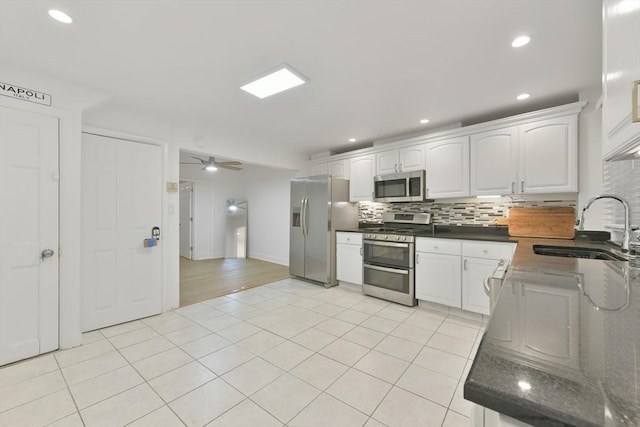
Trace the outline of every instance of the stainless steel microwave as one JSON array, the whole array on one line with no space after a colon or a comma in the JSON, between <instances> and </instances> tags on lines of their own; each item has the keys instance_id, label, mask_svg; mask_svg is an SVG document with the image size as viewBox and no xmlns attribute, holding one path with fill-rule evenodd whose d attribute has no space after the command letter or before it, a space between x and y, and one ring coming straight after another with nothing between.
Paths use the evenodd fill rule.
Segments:
<instances>
[{"instance_id":1,"label":"stainless steel microwave","mask_svg":"<svg viewBox=\"0 0 640 427\"><path fill-rule=\"evenodd\" d=\"M416 202L425 200L425 184L426 174L425 170L417 170L419 171L406 172L374 176L374 201L381 202Z\"/></svg>"}]
</instances>

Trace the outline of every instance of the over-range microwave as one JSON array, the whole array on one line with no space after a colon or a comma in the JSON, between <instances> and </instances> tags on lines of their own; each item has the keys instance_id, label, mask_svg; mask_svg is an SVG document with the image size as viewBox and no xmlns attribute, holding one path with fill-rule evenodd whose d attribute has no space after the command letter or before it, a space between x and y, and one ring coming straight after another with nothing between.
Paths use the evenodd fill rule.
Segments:
<instances>
[{"instance_id":1,"label":"over-range microwave","mask_svg":"<svg viewBox=\"0 0 640 427\"><path fill-rule=\"evenodd\" d=\"M417 202L425 200L425 181L426 173L424 169L416 171L397 173L384 175L374 176L374 201L381 202Z\"/></svg>"}]
</instances>

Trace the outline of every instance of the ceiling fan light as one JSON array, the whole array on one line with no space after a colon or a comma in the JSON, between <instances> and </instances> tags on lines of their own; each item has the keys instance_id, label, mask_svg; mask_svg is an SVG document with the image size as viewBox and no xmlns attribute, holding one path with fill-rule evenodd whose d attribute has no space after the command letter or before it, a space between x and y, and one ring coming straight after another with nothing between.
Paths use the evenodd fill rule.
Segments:
<instances>
[{"instance_id":1,"label":"ceiling fan light","mask_svg":"<svg viewBox=\"0 0 640 427\"><path fill-rule=\"evenodd\" d=\"M67 14L64 12L56 9L52 9L48 11L48 13L51 18L55 19L57 21L62 23L69 24L73 22L72 18Z\"/></svg>"},{"instance_id":2,"label":"ceiling fan light","mask_svg":"<svg viewBox=\"0 0 640 427\"><path fill-rule=\"evenodd\" d=\"M218 169L215 165L211 164L207 164L205 167L206 170L209 171L216 171Z\"/></svg>"}]
</instances>

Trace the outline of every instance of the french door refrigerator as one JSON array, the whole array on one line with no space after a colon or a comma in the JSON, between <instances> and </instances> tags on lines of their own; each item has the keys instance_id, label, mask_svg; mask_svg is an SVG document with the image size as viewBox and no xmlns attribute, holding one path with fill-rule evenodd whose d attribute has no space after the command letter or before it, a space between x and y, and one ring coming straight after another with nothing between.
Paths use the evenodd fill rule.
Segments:
<instances>
[{"instance_id":1,"label":"french door refrigerator","mask_svg":"<svg viewBox=\"0 0 640 427\"><path fill-rule=\"evenodd\" d=\"M327 287L337 286L336 277L336 257L335 230L356 230L358 226L358 217L357 204L349 202L349 180L334 178L327 175L291 179L290 240L290 275L320 283Z\"/></svg>"}]
</instances>

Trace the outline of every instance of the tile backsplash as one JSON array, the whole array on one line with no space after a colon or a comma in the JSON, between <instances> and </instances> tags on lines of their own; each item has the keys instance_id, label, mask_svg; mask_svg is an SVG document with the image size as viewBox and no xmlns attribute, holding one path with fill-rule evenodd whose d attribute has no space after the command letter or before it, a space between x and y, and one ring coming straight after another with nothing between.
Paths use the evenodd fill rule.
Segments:
<instances>
[{"instance_id":1,"label":"tile backsplash","mask_svg":"<svg viewBox=\"0 0 640 427\"><path fill-rule=\"evenodd\" d=\"M611 193L622 197L628 202L631 212L631 222L632 226L640 226L640 160L622 160L624 161L604 162L604 187L607 193ZM609 202L608 206L607 217L611 224L623 225L624 221L624 211L620 203ZM620 232L617 237L620 239L622 233Z\"/></svg>"},{"instance_id":2,"label":"tile backsplash","mask_svg":"<svg viewBox=\"0 0 640 427\"><path fill-rule=\"evenodd\" d=\"M504 197L497 199L486 200L478 199L468 199L463 201L423 203L396 203L392 204L368 202L359 202L359 222L382 223L382 213L387 211L396 212L427 212L432 214L432 222L436 224L457 225L490 225L495 218L504 217L507 210L512 207L561 206L576 207L576 198L564 198L560 200L544 200L528 201L517 198Z\"/></svg>"}]
</instances>

